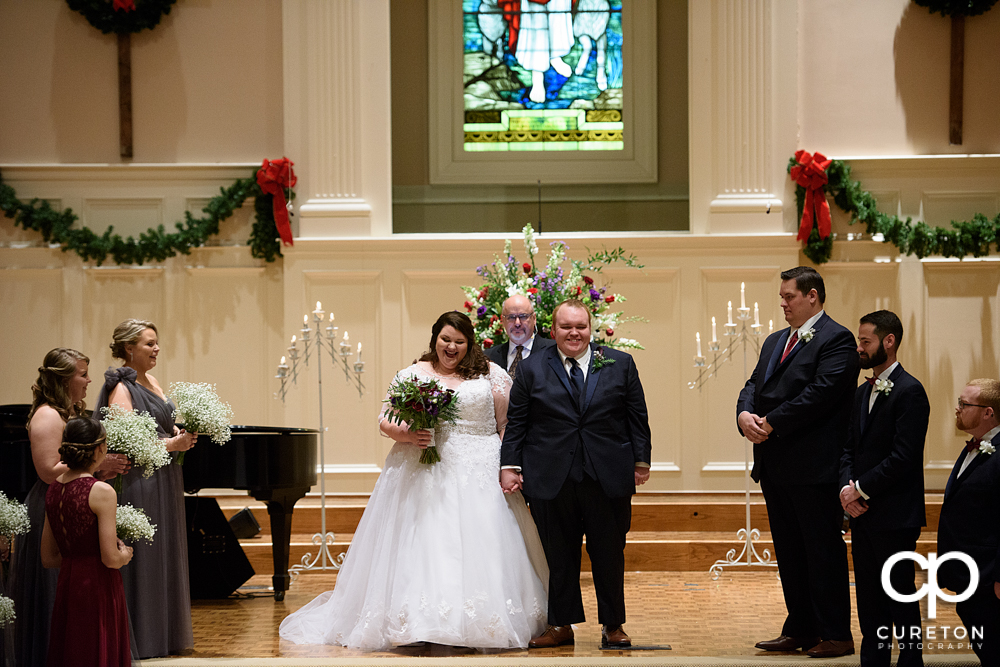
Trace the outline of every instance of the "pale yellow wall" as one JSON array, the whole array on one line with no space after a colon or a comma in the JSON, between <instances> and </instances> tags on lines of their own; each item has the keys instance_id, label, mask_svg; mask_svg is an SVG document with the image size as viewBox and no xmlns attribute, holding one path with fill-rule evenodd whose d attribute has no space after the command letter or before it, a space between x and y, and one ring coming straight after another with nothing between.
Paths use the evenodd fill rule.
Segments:
<instances>
[{"instance_id":1,"label":"pale yellow wall","mask_svg":"<svg viewBox=\"0 0 1000 667\"><path fill-rule=\"evenodd\" d=\"M265 157L280 157L283 149L281 17L281 0L210 0L199 2L178 2L156 28L132 35L132 54L134 162L258 162ZM61 0L0 0L0 91L0 163L37 162L119 163L118 134L117 38L101 34Z\"/></svg>"}]
</instances>

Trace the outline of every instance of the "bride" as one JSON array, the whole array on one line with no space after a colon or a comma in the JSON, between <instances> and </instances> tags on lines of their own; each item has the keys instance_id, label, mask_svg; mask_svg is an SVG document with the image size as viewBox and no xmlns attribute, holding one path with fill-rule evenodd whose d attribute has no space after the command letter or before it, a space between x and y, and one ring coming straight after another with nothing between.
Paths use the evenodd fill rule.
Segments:
<instances>
[{"instance_id":1,"label":"bride","mask_svg":"<svg viewBox=\"0 0 1000 667\"><path fill-rule=\"evenodd\" d=\"M432 329L430 349L417 363L399 372L395 378L431 378L458 393L460 414L456 423L438 427L435 439L442 460L434 464L419 464L420 452L432 442L430 432L391 423L383 411L380 422L381 433L395 440L337 577L335 589L321 595L282 621L279 636L296 643L328 643L368 650L383 650L395 645L423 642L480 648L519 648L545 629L548 572L538 535L520 493L505 496L498 484L501 437L504 429L511 380L504 370L488 361L475 339L471 320L462 313L448 312L440 316Z\"/></svg>"}]
</instances>

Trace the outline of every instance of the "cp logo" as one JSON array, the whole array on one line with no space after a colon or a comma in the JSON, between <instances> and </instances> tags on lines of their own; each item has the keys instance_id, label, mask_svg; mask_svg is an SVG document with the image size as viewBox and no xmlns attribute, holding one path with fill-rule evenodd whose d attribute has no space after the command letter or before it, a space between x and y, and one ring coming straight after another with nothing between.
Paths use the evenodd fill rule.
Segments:
<instances>
[{"instance_id":1,"label":"cp logo","mask_svg":"<svg viewBox=\"0 0 1000 667\"><path fill-rule=\"evenodd\" d=\"M948 552L938 559L936 552L930 552L927 559L915 551L897 552L886 561L882 569L881 580L884 591L896 602L910 602L920 600L923 596L928 596L928 619L936 619L936 599L940 598L951 602L961 602L970 598L978 587L979 575L977 564L971 556L962 552ZM919 564L928 574L928 582L922 586L913 594L900 594L892 586L890 575L892 567L901 560L911 560ZM961 593L953 595L947 594L937 585L937 570L942 562L958 559L968 567L970 574L970 583L967 589Z\"/></svg>"}]
</instances>

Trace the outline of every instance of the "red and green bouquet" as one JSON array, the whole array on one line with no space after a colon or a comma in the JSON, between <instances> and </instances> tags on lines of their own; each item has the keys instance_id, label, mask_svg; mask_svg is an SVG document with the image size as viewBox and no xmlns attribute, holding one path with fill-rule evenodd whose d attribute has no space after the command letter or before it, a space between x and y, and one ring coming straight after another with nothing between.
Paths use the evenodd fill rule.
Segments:
<instances>
[{"instance_id":1,"label":"red and green bouquet","mask_svg":"<svg viewBox=\"0 0 1000 667\"><path fill-rule=\"evenodd\" d=\"M458 416L458 398L455 392L442 386L435 380L411 377L395 380L389 388L387 397L384 402L388 404L385 415L392 423L401 424L405 421L410 431L435 429L437 425L454 423ZM441 461L436 445L432 444L423 451L419 463L431 464Z\"/></svg>"}]
</instances>

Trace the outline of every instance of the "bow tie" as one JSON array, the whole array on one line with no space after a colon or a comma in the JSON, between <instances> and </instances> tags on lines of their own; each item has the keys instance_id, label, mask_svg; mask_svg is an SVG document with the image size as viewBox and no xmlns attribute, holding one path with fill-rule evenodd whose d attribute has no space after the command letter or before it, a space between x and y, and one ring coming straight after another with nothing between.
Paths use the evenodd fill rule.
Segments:
<instances>
[{"instance_id":1,"label":"bow tie","mask_svg":"<svg viewBox=\"0 0 1000 667\"><path fill-rule=\"evenodd\" d=\"M976 438L971 438L966 442L965 452L969 452L978 451L979 447L981 441Z\"/></svg>"},{"instance_id":2,"label":"bow tie","mask_svg":"<svg viewBox=\"0 0 1000 667\"><path fill-rule=\"evenodd\" d=\"M870 385L874 386L876 382L876 378L874 376L872 377L865 378L865 379L868 383Z\"/></svg>"}]
</instances>

